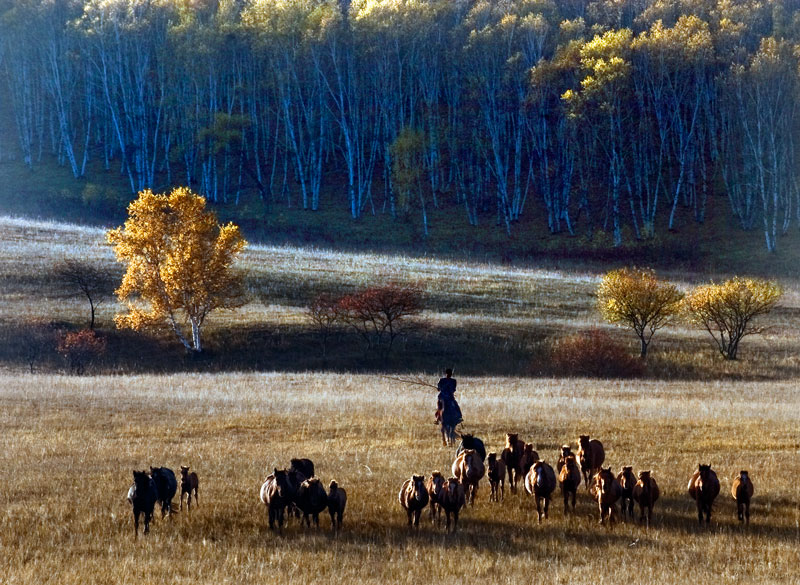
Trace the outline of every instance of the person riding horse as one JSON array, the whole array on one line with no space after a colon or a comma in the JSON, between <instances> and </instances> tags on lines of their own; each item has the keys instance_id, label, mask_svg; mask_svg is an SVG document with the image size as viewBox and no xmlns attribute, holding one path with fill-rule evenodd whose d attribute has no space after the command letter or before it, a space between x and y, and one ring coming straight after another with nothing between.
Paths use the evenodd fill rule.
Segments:
<instances>
[{"instance_id":1,"label":"person riding horse","mask_svg":"<svg viewBox=\"0 0 800 585\"><path fill-rule=\"evenodd\" d=\"M455 427L463 421L462 413L459 405L454 396L456 390L457 382L452 376L452 369L448 368L445 372L445 377L440 379L437 385L439 392L437 399L437 403L436 422L441 425L442 438L444 446L450 444L455 440Z\"/></svg>"}]
</instances>

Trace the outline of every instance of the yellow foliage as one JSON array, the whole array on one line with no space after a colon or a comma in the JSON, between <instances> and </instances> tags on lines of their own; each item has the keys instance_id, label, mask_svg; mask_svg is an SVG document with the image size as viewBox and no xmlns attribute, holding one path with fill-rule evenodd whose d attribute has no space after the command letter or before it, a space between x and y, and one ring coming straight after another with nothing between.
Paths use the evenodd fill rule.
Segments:
<instances>
[{"instance_id":1,"label":"yellow foliage","mask_svg":"<svg viewBox=\"0 0 800 585\"><path fill-rule=\"evenodd\" d=\"M697 287L686 296L683 303L689 321L706 329L712 336L721 354L727 359L736 359L739 343L743 336L761 332L752 325L752 320L757 316L769 313L782 296L783 290L776 282L753 278L735 277L721 284L711 284Z\"/></svg>"},{"instance_id":2,"label":"yellow foliage","mask_svg":"<svg viewBox=\"0 0 800 585\"><path fill-rule=\"evenodd\" d=\"M168 194L156 194L149 190L142 191L128 209L129 217L124 226L107 232L107 241L113 246L117 260L129 265L116 294L128 307L128 313L115 316L117 326L139 330L166 320L187 348L200 352L200 329L207 315L215 309L235 306L241 295L241 275L233 271L233 262L246 245L237 226L231 223L220 227L214 213L205 209L205 199L180 186ZM184 315L191 325L192 341L191 346L177 324L179 315Z\"/></svg>"},{"instance_id":3,"label":"yellow foliage","mask_svg":"<svg viewBox=\"0 0 800 585\"><path fill-rule=\"evenodd\" d=\"M680 310L680 304L683 294L673 285L658 279L654 271L649 269L624 268L608 272L603 278L597 290L598 309L605 320L611 323L623 324L633 328L641 342L641 356L645 356L651 339L655 331L667 325Z\"/></svg>"}]
</instances>

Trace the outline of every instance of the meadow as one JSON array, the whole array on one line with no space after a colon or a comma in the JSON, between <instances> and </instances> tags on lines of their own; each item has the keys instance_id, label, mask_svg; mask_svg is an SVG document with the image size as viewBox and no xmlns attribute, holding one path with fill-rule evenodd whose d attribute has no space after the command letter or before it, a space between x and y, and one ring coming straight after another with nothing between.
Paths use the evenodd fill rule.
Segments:
<instances>
[{"instance_id":1,"label":"meadow","mask_svg":"<svg viewBox=\"0 0 800 585\"><path fill-rule=\"evenodd\" d=\"M56 354L30 368L13 352L25 324L42 320L80 328L88 315L84 300L67 298L52 282L52 267L65 256L86 258L119 272L98 230L53 223L3 218L0 225L0 580L4 583L177 583L326 582L331 583L508 582L597 583L623 580L647 583L800 583L800 476L799 289L796 279L782 278L786 293L779 309L767 318L767 334L744 340L740 360L727 364L715 355L705 334L680 324L657 335L645 377L631 380L592 380L539 371L550 338L599 324L591 297L601 270L590 265L561 269L443 261L435 258L343 253L281 246L251 246L244 258L252 300L239 310L215 314L207 327L213 359L200 363L183 361L178 347L163 334L123 334L112 330L113 301L101 305L100 328L114 340L113 355L83 376L70 375ZM563 519L560 498L553 499L550 518L538 526L533 501L523 494L508 494L502 504L488 503L488 484L483 480L475 506L465 511L455 536L425 521L417 532L410 532L396 498L401 483L413 473L448 472L455 450L442 446L433 420L434 390L385 378L384 374L436 383L436 369L455 364L465 429L485 439L490 450L501 450L504 432L517 432L553 464L560 445L587 433L601 440L615 474L624 464L652 471L662 490L650 529L631 523L599 527L596 507L581 490L576 515ZM323 363L303 308L320 290L345 291L388 278L426 283L425 321L411 331L383 370L342 337L341 365ZM326 515L319 530L304 530L294 519L281 536L271 532L257 491L268 472L297 456L312 458L325 485L334 478L350 495L342 533L333 538ZM200 506L152 524L150 535L134 540L131 510L125 498L133 470L162 465L175 469L188 464L200 475ZM711 463L723 484L710 528L700 528L685 485L699 462ZM739 469L749 469L756 488L750 527L740 527L728 489ZM673 272L665 275L683 287L725 274ZM635 352L636 344L624 330L606 328Z\"/></svg>"}]
</instances>

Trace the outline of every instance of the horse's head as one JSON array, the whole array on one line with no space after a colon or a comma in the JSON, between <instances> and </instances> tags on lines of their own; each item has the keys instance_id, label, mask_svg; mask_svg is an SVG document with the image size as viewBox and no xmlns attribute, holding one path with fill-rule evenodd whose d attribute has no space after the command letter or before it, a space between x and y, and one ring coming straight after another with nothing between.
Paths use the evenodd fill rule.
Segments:
<instances>
[{"instance_id":1,"label":"horse's head","mask_svg":"<svg viewBox=\"0 0 800 585\"><path fill-rule=\"evenodd\" d=\"M488 464L493 466L494 465L495 465L497 460L497 456L496 452L490 452L488 455Z\"/></svg>"},{"instance_id":2,"label":"horse's head","mask_svg":"<svg viewBox=\"0 0 800 585\"><path fill-rule=\"evenodd\" d=\"M710 464L699 464L698 469L699 474L700 478L704 481L708 479L711 468Z\"/></svg>"},{"instance_id":3,"label":"horse's head","mask_svg":"<svg viewBox=\"0 0 800 585\"><path fill-rule=\"evenodd\" d=\"M181 476L184 480L187 478L190 467L188 466L180 466L180 470Z\"/></svg>"},{"instance_id":4,"label":"horse's head","mask_svg":"<svg viewBox=\"0 0 800 585\"><path fill-rule=\"evenodd\" d=\"M423 493L427 493L425 486L425 479L424 475L413 475L410 487L412 491L412 498L417 500L421 500L424 498Z\"/></svg>"},{"instance_id":5,"label":"horse's head","mask_svg":"<svg viewBox=\"0 0 800 585\"><path fill-rule=\"evenodd\" d=\"M276 494L280 497L288 497L291 489L289 484L288 473L286 469L279 470L274 467L273 474L274 487Z\"/></svg>"},{"instance_id":6,"label":"horse's head","mask_svg":"<svg viewBox=\"0 0 800 585\"><path fill-rule=\"evenodd\" d=\"M516 433L507 433L506 436L506 447L512 448L516 448L518 441L518 434Z\"/></svg>"},{"instance_id":7,"label":"horse's head","mask_svg":"<svg viewBox=\"0 0 800 585\"><path fill-rule=\"evenodd\" d=\"M332 480L329 485L329 491L332 493L336 492L338 488L338 483L334 480Z\"/></svg>"},{"instance_id":8,"label":"horse's head","mask_svg":"<svg viewBox=\"0 0 800 585\"><path fill-rule=\"evenodd\" d=\"M742 470L739 472L739 476L742 483L746 483L749 482L749 474L747 470Z\"/></svg>"},{"instance_id":9,"label":"horse's head","mask_svg":"<svg viewBox=\"0 0 800 585\"><path fill-rule=\"evenodd\" d=\"M575 457L572 453L566 457L565 462L565 466L569 469L577 468L577 462Z\"/></svg>"},{"instance_id":10,"label":"horse's head","mask_svg":"<svg viewBox=\"0 0 800 585\"><path fill-rule=\"evenodd\" d=\"M538 459L533 465L532 469L534 473L535 477L535 485L541 485L545 480L545 472L544 461Z\"/></svg>"},{"instance_id":11,"label":"horse's head","mask_svg":"<svg viewBox=\"0 0 800 585\"><path fill-rule=\"evenodd\" d=\"M638 473L638 479L642 481L643 483L647 483L650 478L651 471L649 470L643 470Z\"/></svg>"},{"instance_id":12,"label":"horse's head","mask_svg":"<svg viewBox=\"0 0 800 585\"><path fill-rule=\"evenodd\" d=\"M561 448L561 457L565 458L571 455L571 447L568 445L562 445Z\"/></svg>"},{"instance_id":13,"label":"horse's head","mask_svg":"<svg viewBox=\"0 0 800 585\"><path fill-rule=\"evenodd\" d=\"M149 484L151 480L150 476L147 472L143 470L141 471L133 470L134 485L136 486L136 491L146 492L148 488Z\"/></svg>"},{"instance_id":14,"label":"horse's head","mask_svg":"<svg viewBox=\"0 0 800 585\"><path fill-rule=\"evenodd\" d=\"M590 440L590 436L588 435L580 435L578 439L578 443L581 449L585 451L589 446Z\"/></svg>"},{"instance_id":15,"label":"horse's head","mask_svg":"<svg viewBox=\"0 0 800 585\"><path fill-rule=\"evenodd\" d=\"M633 466L623 466L622 471L623 474L627 476L628 475L632 475Z\"/></svg>"},{"instance_id":16,"label":"horse's head","mask_svg":"<svg viewBox=\"0 0 800 585\"><path fill-rule=\"evenodd\" d=\"M452 497L450 498L455 498L458 493L459 487L459 482L457 478L453 477L449 477L447 480L447 493Z\"/></svg>"},{"instance_id":17,"label":"horse's head","mask_svg":"<svg viewBox=\"0 0 800 585\"><path fill-rule=\"evenodd\" d=\"M611 485L615 479L611 469L610 465L608 468L601 468L601 471L596 475L600 489L603 493L610 489Z\"/></svg>"},{"instance_id":18,"label":"horse's head","mask_svg":"<svg viewBox=\"0 0 800 585\"><path fill-rule=\"evenodd\" d=\"M433 495L438 497L441 492L445 482L444 478L440 471L434 471L431 476L431 491Z\"/></svg>"}]
</instances>

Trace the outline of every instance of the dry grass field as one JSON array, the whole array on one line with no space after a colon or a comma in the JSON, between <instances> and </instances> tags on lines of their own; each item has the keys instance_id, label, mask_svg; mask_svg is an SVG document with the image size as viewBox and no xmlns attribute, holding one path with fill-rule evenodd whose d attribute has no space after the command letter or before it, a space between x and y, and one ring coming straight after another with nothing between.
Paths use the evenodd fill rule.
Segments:
<instances>
[{"instance_id":1,"label":"dry grass field","mask_svg":"<svg viewBox=\"0 0 800 585\"><path fill-rule=\"evenodd\" d=\"M109 327L117 304L109 300L100 307L100 329L112 338L116 354L84 376L69 375L56 355L30 372L14 352L24 326L31 321L84 326L88 311L84 300L65 298L52 279L53 266L64 257L84 258L118 271L98 229L0 218L0 583L380 583L730 583L800 583L800 332L800 286L795 278L781 279L787 294L769 320L768 334L744 340L739 361L727 364L716 356L705 334L681 325L658 333L643 380L591 380L539 375L533 364L552 337L599 324L592 303L600 267L560 270L444 262L438 259L341 253L286 247L251 246L243 259L253 298L241 310L215 313L207 326L213 364L185 364L176 345L163 335L117 334ZM488 503L488 483L483 479L476 504L462 515L459 534L451 535L425 521L418 532L410 532L396 498L400 484L413 473L448 472L455 451L442 446L433 420L434 390L382 378L374 361L363 364L343 350L344 367L322 366L302 307L319 291L344 291L389 279L426 284L425 325L408 336L385 371L435 382L434 370L454 363L466 429L485 439L490 449L501 450L505 431L517 432L553 464L560 445L587 433L602 441L615 474L623 465L652 470L663 492L649 530L629 522L609 530L598 525L596 508L581 490L576 515L565 519L557 493L547 522L537 526L533 500L507 491L504 503ZM268 472L297 456L312 458L325 485L334 478L350 495L342 533L331 537L327 515L320 530L305 530L294 519L281 536L271 532L257 491ZM133 470L162 465L175 469L188 463L200 476L200 507L153 523L150 535L134 540L131 510L125 498ZM699 462L711 462L723 485L710 528L698 528L695 508L685 491L688 478ZM748 468L756 488L750 527L740 527L729 492L733 474ZM681 286L726 275L677 273L666 275ZM629 332L608 328L616 338L637 348Z\"/></svg>"},{"instance_id":2,"label":"dry grass field","mask_svg":"<svg viewBox=\"0 0 800 585\"><path fill-rule=\"evenodd\" d=\"M462 515L459 534L449 535L425 521L417 533L409 532L396 498L401 482L412 474L449 468L454 451L441 446L432 420L433 394L373 376L318 374L181 374L165 376L98 377L5 375L0 378L0 572L2 583L314 583L475 583L591 583L630 580L641 583L800 583L800 500L796 481L800 471L800 393L795 383L694 383L462 378L458 381L468 429L487 439L490 448L500 449L504 431L517 431L553 463L559 446L585 431L603 440L615 472L624 464L652 469L663 491L650 529L623 523L611 530L598 526L596 509L581 490L576 516L564 519L557 498L546 523L536 525L534 504L527 496L507 494L503 504L488 503L488 485L483 481L476 505ZM287 464L291 456L310 456L325 484L334 477L350 494L343 532L336 538L329 534L329 518L321 518L321 530L305 530L294 520L282 535L271 533L257 491L269 469ZM125 499L132 469L161 464L174 468L190 463L200 476L200 506L152 524L150 536L134 541L131 511ZM698 461L711 462L723 483L710 528L697 528L696 512L684 488ZM756 487L750 528L739 526L728 490L734 472L749 468Z\"/></svg>"}]
</instances>

